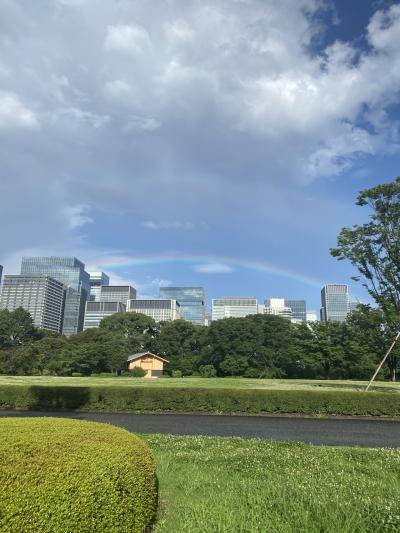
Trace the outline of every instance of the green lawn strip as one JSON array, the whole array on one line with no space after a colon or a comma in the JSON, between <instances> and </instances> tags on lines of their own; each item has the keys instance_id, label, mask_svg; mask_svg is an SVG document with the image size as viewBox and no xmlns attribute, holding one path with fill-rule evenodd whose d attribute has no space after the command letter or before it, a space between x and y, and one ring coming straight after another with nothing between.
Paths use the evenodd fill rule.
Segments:
<instances>
[{"instance_id":1,"label":"green lawn strip","mask_svg":"<svg viewBox=\"0 0 400 533\"><path fill-rule=\"evenodd\" d=\"M0 420L0 532L63 533L69 531L84 533L106 531L111 533L130 532L144 532L153 519L157 503L157 490L154 458L148 446L139 438L124 430L107 425L75 420L13 418Z\"/></svg>"},{"instance_id":2,"label":"green lawn strip","mask_svg":"<svg viewBox=\"0 0 400 533\"><path fill-rule=\"evenodd\" d=\"M199 437L183 437L164 435L144 435L155 455L160 489L160 509L154 533L205 532L233 532L354 533L400 531L400 450L320 447L297 443L276 442L233 438Z\"/></svg>"},{"instance_id":3,"label":"green lawn strip","mask_svg":"<svg viewBox=\"0 0 400 533\"><path fill-rule=\"evenodd\" d=\"M304 390L351 390L363 391L368 383L364 381L340 380L306 380L272 379L224 378L205 378L195 377L173 378L163 378L151 380L140 378L110 376L102 377L93 376L89 377L67 377L45 376L0 376L0 385L10 385L67 386L115 386L128 387L181 388L206 388L255 389ZM400 383L378 381L371 386L371 391L394 392L400 393Z\"/></svg>"},{"instance_id":4,"label":"green lawn strip","mask_svg":"<svg viewBox=\"0 0 400 533\"><path fill-rule=\"evenodd\" d=\"M395 418L400 416L400 397L397 393L326 390L279 390L208 388L157 388L153 387L85 386L67 387L63 386L15 385L0 385L0 409L58 409L118 412L126 411L149 412L199 412L222 413L288 413L312 416L330 415L361 416L386 416Z\"/></svg>"}]
</instances>

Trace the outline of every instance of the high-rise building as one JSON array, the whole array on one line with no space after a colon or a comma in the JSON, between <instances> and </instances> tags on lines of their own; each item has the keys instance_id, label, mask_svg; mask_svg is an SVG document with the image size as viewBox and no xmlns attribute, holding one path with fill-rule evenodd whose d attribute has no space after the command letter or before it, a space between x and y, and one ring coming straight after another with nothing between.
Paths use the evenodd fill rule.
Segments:
<instances>
[{"instance_id":1,"label":"high-rise building","mask_svg":"<svg viewBox=\"0 0 400 533\"><path fill-rule=\"evenodd\" d=\"M99 301L100 299L101 290L102 286L109 286L109 276L102 272L89 272L90 280L90 292L89 301Z\"/></svg>"},{"instance_id":2,"label":"high-rise building","mask_svg":"<svg viewBox=\"0 0 400 533\"><path fill-rule=\"evenodd\" d=\"M179 310L180 306L176 300L170 299L133 299L128 301L127 312L133 312L142 313L153 318L156 322L177 320L181 318Z\"/></svg>"},{"instance_id":3,"label":"high-rise building","mask_svg":"<svg viewBox=\"0 0 400 533\"><path fill-rule=\"evenodd\" d=\"M356 310L360 304L360 302L349 301L349 313Z\"/></svg>"},{"instance_id":4,"label":"high-rise building","mask_svg":"<svg viewBox=\"0 0 400 533\"><path fill-rule=\"evenodd\" d=\"M286 299L285 298L284 303L285 306L290 308L292 312L292 318L298 321L306 322L307 318L306 317L307 310L306 312L306 301L304 300L298 300Z\"/></svg>"},{"instance_id":5,"label":"high-rise building","mask_svg":"<svg viewBox=\"0 0 400 533\"><path fill-rule=\"evenodd\" d=\"M50 276L67 286L66 291L62 332L67 336L74 334L83 329L85 306L90 290L89 275L85 270L85 265L80 261L74 257L27 257L22 259L21 274L44 275Z\"/></svg>"},{"instance_id":6,"label":"high-rise building","mask_svg":"<svg viewBox=\"0 0 400 533\"><path fill-rule=\"evenodd\" d=\"M268 314L275 314L283 316L287 318L291 318L295 322L306 322L306 304L305 300L297 300L276 298L265 300L265 307L270 309L270 311L264 311ZM286 311L280 311L278 310L286 307Z\"/></svg>"},{"instance_id":7,"label":"high-rise building","mask_svg":"<svg viewBox=\"0 0 400 533\"><path fill-rule=\"evenodd\" d=\"M281 298L273 298L265 300L265 314L280 316L289 320L292 320L293 316L292 309L285 305L285 300Z\"/></svg>"},{"instance_id":8,"label":"high-rise building","mask_svg":"<svg viewBox=\"0 0 400 533\"><path fill-rule=\"evenodd\" d=\"M3 267L4 266L0 265L0 284L1 286L2 277Z\"/></svg>"},{"instance_id":9,"label":"high-rise building","mask_svg":"<svg viewBox=\"0 0 400 533\"><path fill-rule=\"evenodd\" d=\"M163 299L172 299L178 301L180 305L180 314L182 319L189 321L197 325L205 325L205 290L201 287L160 287L159 293L159 297Z\"/></svg>"},{"instance_id":10,"label":"high-rise building","mask_svg":"<svg viewBox=\"0 0 400 533\"><path fill-rule=\"evenodd\" d=\"M306 315L307 319L307 322L314 322L318 321L317 311L315 310L308 310Z\"/></svg>"},{"instance_id":11,"label":"high-rise building","mask_svg":"<svg viewBox=\"0 0 400 533\"><path fill-rule=\"evenodd\" d=\"M254 314L258 314L258 308L257 299L254 297L243 297L239 296L237 297L225 297L212 300L212 321L225 318L236 317L243 317Z\"/></svg>"},{"instance_id":12,"label":"high-rise building","mask_svg":"<svg viewBox=\"0 0 400 533\"><path fill-rule=\"evenodd\" d=\"M321 321L337 321L341 322L345 321L349 310L349 299L348 286L344 284L326 284L321 291Z\"/></svg>"},{"instance_id":13,"label":"high-rise building","mask_svg":"<svg viewBox=\"0 0 400 533\"><path fill-rule=\"evenodd\" d=\"M103 302L120 302L127 306L127 300L136 299L136 289L131 286L116 286L111 285L107 286L102 286L101 288L99 300Z\"/></svg>"},{"instance_id":14,"label":"high-rise building","mask_svg":"<svg viewBox=\"0 0 400 533\"><path fill-rule=\"evenodd\" d=\"M88 301L86 304L84 324L84 330L99 327L100 323L103 319L116 313L125 312L126 310L126 305L120 302L112 302L92 301Z\"/></svg>"},{"instance_id":15,"label":"high-rise building","mask_svg":"<svg viewBox=\"0 0 400 533\"><path fill-rule=\"evenodd\" d=\"M62 328L65 290L65 286L60 282L49 276L43 275L5 275L0 300L0 308L12 311L21 307L31 314L35 327L46 329L56 333L61 333Z\"/></svg>"}]
</instances>

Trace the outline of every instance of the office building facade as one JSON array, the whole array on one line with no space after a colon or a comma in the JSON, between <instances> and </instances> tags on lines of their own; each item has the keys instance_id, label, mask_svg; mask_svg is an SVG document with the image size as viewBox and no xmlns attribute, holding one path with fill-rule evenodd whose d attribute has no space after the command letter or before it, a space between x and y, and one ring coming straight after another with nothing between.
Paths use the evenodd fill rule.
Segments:
<instances>
[{"instance_id":1,"label":"office building facade","mask_svg":"<svg viewBox=\"0 0 400 533\"><path fill-rule=\"evenodd\" d=\"M349 310L349 297L348 286L344 284L326 284L321 291L321 321L337 321L341 322L345 321Z\"/></svg>"},{"instance_id":2,"label":"office building facade","mask_svg":"<svg viewBox=\"0 0 400 533\"><path fill-rule=\"evenodd\" d=\"M120 302L127 306L127 300L136 299L136 289L131 286L102 286L100 293L100 301L105 302Z\"/></svg>"},{"instance_id":3,"label":"office building facade","mask_svg":"<svg viewBox=\"0 0 400 533\"><path fill-rule=\"evenodd\" d=\"M205 299L205 289L201 287L160 287L159 296L162 299L178 300L180 307L180 314L182 319L189 321L197 325L205 325L205 308L206 304Z\"/></svg>"},{"instance_id":4,"label":"office building facade","mask_svg":"<svg viewBox=\"0 0 400 533\"><path fill-rule=\"evenodd\" d=\"M170 299L133 299L128 301L127 312L133 312L142 313L153 318L156 322L177 320L181 318L180 313L180 305L176 300Z\"/></svg>"},{"instance_id":5,"label":"office building facade","mask_svg":"<svg viewBox=\"0 0 400 533\"><path fill-rule=\"evenodd\" d=\"M292 321L293 316L291 308L285 305L285 300L281 298L273 298L265 300L265 314L280 316L280 317L285 318Z\"/></svg>"},{"instance_id":6,"label":"office building facade","mask_svg":"<svg viewBox=\"0 0 400 533\"><path fill-rule=\"evenodd\" d=\"M3 267L4 266L0 265L0 287L1 285L2 279Z\"/></svg>"},{"instance_id":7,"label":"office building facade","mask_svg":"<svg viewBox=\"0 0 400 533\"><path fill-rule=\"evenodd\" d=\"M304 300L300 300L284 299L284 306L290 308L292 312L292 319L299 321L306 322L307 318L306 301Z\"/></svg>"},{"instance_id":8,"label":"office building facade","mask_svg":"<svg viewBox=\"0 0 400 533\"><path fill-rule=\"evenodd\" d=\"M226 318L239 317L243 317L254 314L258 314L258 305L256 297L237 296L239 297L225 297L212 300L212 321Z\"/></svg>"},{"instance_id":9,"label":"office building facade","mask_svg":"<svg viewBox=\"0 0 400 533\"><path fill-rule=\"evenodd\" d=\"M99 301L100 299L101 290L102 286L109 286L109 277L105 273L101 272L89 272L90 281L90 290L89 301Z\"/></svg>"},{"instance_id":10,"label":"office building facade","mask_svg":"<svg viewBox=\"0 0 400 533\"><path fill-rule=\"evenodd\" d=\"M90 280L89 275L85 270L85 265L80 261L74 257L27 257L22 259L21 274L40 275L47 275L66 285L66 291L63 322L62 333L67 336L74 334L83 329L85 307L90 291Z\"/></svg>"},{"instance_id":11,"label":"office building facade","mask_svg":"<svg viewBox=\"0 0 400 533\"><path fill-rule=\"evenodd\" d=\"M100 323L103 319L116 313L126 312L126 305L120 302L112 302L92 301L88 301L86 304L84 324L84 330L99 327Z\"/></svg>"},{"instance_id":12,"label":"office building facade","mask_svg":"<svg viewBox=\"0 0 400 533\"><path fill-rule=\"evenodd\" d=\"M308 310L306 315L307 319L307 322L314 322L318 321L318 317L317 312L316 310Z\"/></svg>"},{"instance_id":13,"label":"office building facade","mask_svg":"<svg viewBox=\"0 0 400 533\"><path fill-rule=\"evenodd\" d=\"M49 276L43 275L5 275L0 298L0 308L12 311L21 307L27 311L31 315L35 327L46 329L55 333L61 333L62 329L65 293L65 288L64 284Z\"/></svg>"}]
</instances>

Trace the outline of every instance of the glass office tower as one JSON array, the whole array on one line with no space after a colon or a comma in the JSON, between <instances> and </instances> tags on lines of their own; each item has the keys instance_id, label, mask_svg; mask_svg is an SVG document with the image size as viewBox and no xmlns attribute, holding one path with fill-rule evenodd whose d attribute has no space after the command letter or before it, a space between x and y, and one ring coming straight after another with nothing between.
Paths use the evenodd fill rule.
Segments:
<instances>
[{"instance_id":1,"label":"glass office tower","mask_svg":"<svg viewBox=\"0 0 400 533\"><path fill-rule=\"evenodd\" d=\"M61 282L66 286L66 292L62 333L67 336L74 334L83 329L85 307L90 291L89 275L85 270L85 265L80 261L73 257L28 257L22 259L21 274L48 275Z\"/></svg>"},{"instance_id":2,"label":"glass office tower","mask_svg":"<svg viewBox=\"0 0 400 533\"><path fill-rule=\"evenodd\" d=\"M160 287L159 298L175 300L180 304L180 317L197 325L205 325L205 289L201 287Z\"/></svg>"},{"instance_id":3,"label":"glass office tower","mask_svg":"<svg viewBox=\"0 0 400 533\"><path fill-rule=\"evenodd\" d=\"M89 272L90 280L90 292L89 301L99 301L100 299L101 290L102 286L109 286L109 276L102 272Z\"/></svg>"},{"instance_id":4,"label":"glass office tower","mask_svg":"<svg viewBox=\"0 0 400 533\"><path fill-rule=\"evenodd\" d=\"M256 297L238 296L234 296L232 297L225 297L212 300L212 321L221 319L235 317L233 318L245 317L249 315L258 314L258 305Z\"/></svg>"},{"instance_id":5,"label":"glass office tower","mask_svg":"<svg viewBox=\"0 0 400 533\"><path fill-rule=\"evenodd\" d=\"M292 318L298 320L305 322L307 321L306 302L305 300L297 300L285 299L284 302L285 306L291 308L292 312Z\"/></svg>"},{"instance_id":6,"label":"glass office tower","mask_svg":"<svg viewBox=\"0 0 400 533\"><path fill-rule=\"evenodd\" d=\"M329 320L342 322L346 320L347 315L349 311L349 299L348 286L344 284L326 284L321 291L321 321L327 321Z\"/></svg>"}]
</instances>

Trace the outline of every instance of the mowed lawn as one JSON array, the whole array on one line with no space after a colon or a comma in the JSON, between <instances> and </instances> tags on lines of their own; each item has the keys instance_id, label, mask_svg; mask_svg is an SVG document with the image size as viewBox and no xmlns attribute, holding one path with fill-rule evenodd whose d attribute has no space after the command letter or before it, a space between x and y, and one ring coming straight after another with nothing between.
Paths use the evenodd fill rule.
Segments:
<instances>
[{"instance_id":1,"label":"mowed lawn","mask_svg":"<svg viewBox=\"0 0 400 533\"><path fill-rule=\"evenodd\" d=\"M155 453L160 490L158 522L153 533L209 533L213 532L284 533L352 533L400 531L400 450L341 448L314 446L299 443L277 442L232 438L163 436L159 435L144 435L145 439Z\"/></svg>"},{"instance_id":2,"label":"mowed lawn","mask_svg":"<svg viewBox=\"0 0 400 533\"><path fill-rule=\"evenodd\" d=\"M0 386L8 384L55 386L113 386L136 387L148 386L155 387L175 387L247 389L316 390L326 389L331 390L363 390L368 383L364 381L336 380L301 380L267 379L225 378L205 378L195 377L150 379L125 377L63 377L41 376L0 376ZM400 392L400 383L384 382L378 381L369 390L392 392Z\"/></svg>"}]
</instances>

